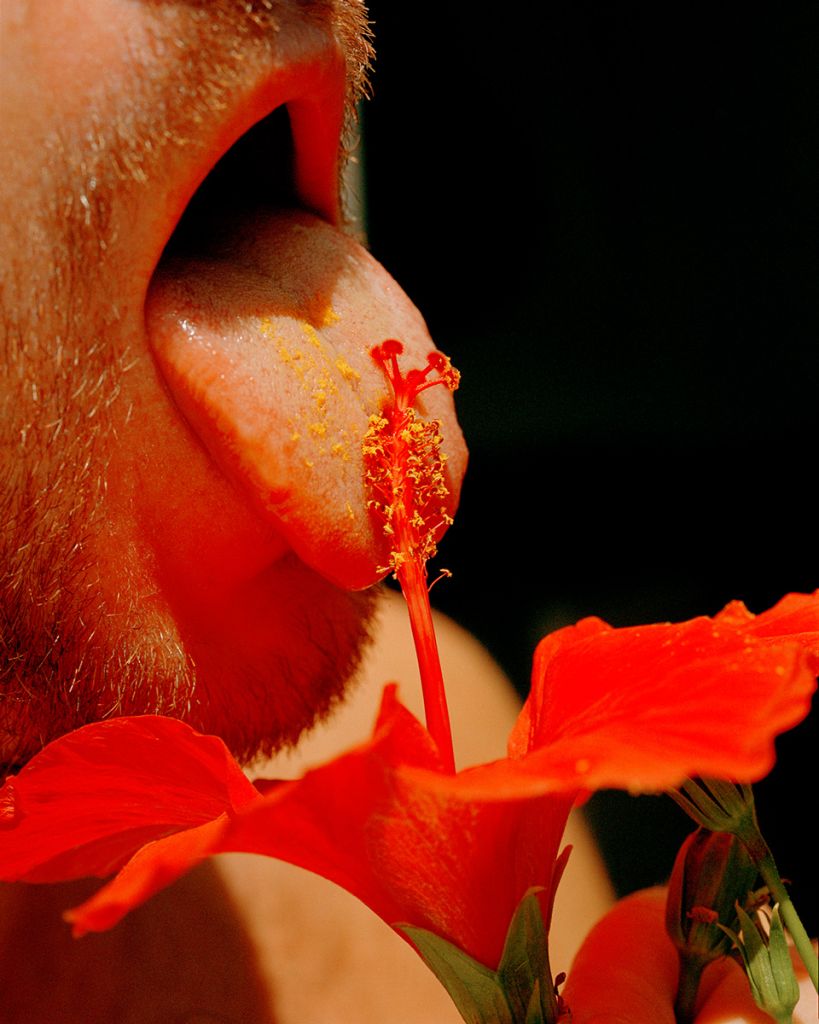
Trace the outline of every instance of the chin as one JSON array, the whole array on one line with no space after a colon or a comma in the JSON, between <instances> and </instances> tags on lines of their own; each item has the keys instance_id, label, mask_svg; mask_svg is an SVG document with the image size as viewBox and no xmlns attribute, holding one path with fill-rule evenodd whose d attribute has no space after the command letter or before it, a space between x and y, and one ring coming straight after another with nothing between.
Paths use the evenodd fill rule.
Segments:
<instances>
[{"instance_id":1,"label":"chin","mask_svg":"<svg viewBox=\"0 0 819 1024\"><path fill-rule=\"evenodd\" d=\"M192 682L189 688L188 705L173 712L198 730L220 736L242 763L295 744L303 733L325 717L344 696L369 640L369 625L376 602L377 589L358 592L341 591L290 554L233 594L217 623L200 628L193 624L181 626L183 644L192 664Z\"/></svg>"},{"instance_id":2,"label":"chin","mask_svg":"<svg viewBox=\"0 0 819 1024\"><path fill-rule=\"evenodd\" d=\"M338 589L290 553L232 592L208 618L154 602L132 601L126 613L100 610L92 619L87 608L70 634L78 639L38 674L19 675L0 703L0 775L18 770L52 739L92 722L125 715L164 714L183 720L199 731L219 736L243 764L295 744L303 733L328 715L343 698L369 641L369 629L378 591L349 592Z\"/></svg>"}]
</instances>

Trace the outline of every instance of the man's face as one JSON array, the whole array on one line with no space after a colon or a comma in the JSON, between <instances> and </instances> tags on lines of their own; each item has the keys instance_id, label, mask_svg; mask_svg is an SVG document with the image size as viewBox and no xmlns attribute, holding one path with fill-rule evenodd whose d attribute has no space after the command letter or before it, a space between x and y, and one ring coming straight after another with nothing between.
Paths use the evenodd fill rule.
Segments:
<instances>
[{"instance_id":1,"label":"man's face","mask_svg":"<svg viewBox=\"0 0 819 1024\"><path fill-rule=\"evenodd\" d=\"M360 439L386 388L366 352L385 337L398 336L418 363L433 346L416 311L383 270L337 229L339 149L344 114L360 92L369 55L363 10L357 0L84 0L5 0L2 9L2 166L0 173L3 341L0 581L0 762L20 763L53 736L94 719L143 711L174 714L223 737L241 757L293 739L337 698L357 659L371 600L366 590L384 561L383 542L368 516L360 463ZM443 419L455 502L465 457L448 397L433 388L427 411Z\"/></svg>"}]
</instances>

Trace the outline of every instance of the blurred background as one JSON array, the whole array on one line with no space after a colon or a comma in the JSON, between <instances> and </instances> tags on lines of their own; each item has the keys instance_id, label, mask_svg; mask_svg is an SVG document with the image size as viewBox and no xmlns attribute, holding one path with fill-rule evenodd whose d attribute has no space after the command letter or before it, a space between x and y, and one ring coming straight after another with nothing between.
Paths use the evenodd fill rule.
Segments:
<instances>
[{"instance_id":1,"label":"blurred background","mask_svg":"<svg viewBox=\"0 0 819 1024\"><path fill-rule=\"evenodd\" d=\"M819 587L816 501L817 459L819 152L819 7L805 3L760 6L636 3L536 5L538 26L518 4L481 17L473 6L371 0L377 52L373 99L364 108L364 165L369 246L419 305L434 338L464 374L457 403L472 456L459 515L438 556L455 576L433 589L434 603L480 637L525 695L533 646L544 633L593 613L618 626L712 614L735 597L761 612L786 593ZM807 847L808 796L817 738L816 717L779 741L780 766L757 788L761 822L813 935L818 932L814 852ZM599 794L587 809L621 894L666 878L681 838L693 827L667 798Z\"/></svg>"}]
</instances>

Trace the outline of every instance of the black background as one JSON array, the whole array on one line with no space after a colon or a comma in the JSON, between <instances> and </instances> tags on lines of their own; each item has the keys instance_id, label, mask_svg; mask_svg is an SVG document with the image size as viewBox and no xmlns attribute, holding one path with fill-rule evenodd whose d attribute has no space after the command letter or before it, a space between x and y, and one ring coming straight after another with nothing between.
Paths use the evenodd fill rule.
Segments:
<instances>
[{"instance_id":1,"label":"black background","mask_svg":"<svg viewBox=\"0 0 819 1024\"><path fill-rule=\"evenodd\" d=\"M819 369L816 237L819 226L819 22L816 5L694 5L645 3L502 5L483 15L475 5L377 2L371 3L378 55L373 98L364 111L369 245L423 311L433 336L464 374L457 407L472 454L460 512L438 558L455 576L433 590L434 602L481 638L525 694L533 645L543 633L592 613L618 626L714 613L735 597L759 613L787 592L819 587L815 499ZM814 935L817 931L814 853L807 845L816 727L810 722L779 741L780 765L758 789L761 822ZM588 808L621 893L665 878L689 822L667 798L600 794Z\"/></svg>"}]
</instances>

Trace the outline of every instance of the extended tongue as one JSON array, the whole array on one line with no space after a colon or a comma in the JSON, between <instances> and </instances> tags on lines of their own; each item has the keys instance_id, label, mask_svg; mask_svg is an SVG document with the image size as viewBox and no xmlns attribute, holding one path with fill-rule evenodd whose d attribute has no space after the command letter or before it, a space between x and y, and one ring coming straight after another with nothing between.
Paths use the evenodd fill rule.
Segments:
<instances>
[{"instance_id":1,"label":"extended tongue","mask_svg":"<svg viewBox=\"0 0 819 1024\"><path fill-rule=\"evenodd\" d=\"M406 366L423 366L434 347L420 314L385 270L348 236L308 213L289 211L255 218L206 256L169 260L155 275L147 307L149 337L160 369L180 410L222 471L240 486L267 519L272 521L301 559L337 585L355 590L372 584L387 561L387 543L367 509L361 447L370 414L379 411L388 393L385 379L368 352L387 337L404 342ZM448 391L434 387L418 402L425 416L441 420L452 513L456 509L467 453Z\"/></svg>"}]
</instances>

